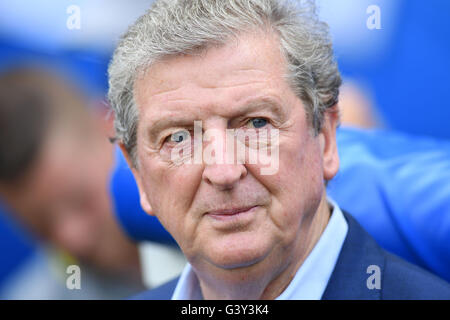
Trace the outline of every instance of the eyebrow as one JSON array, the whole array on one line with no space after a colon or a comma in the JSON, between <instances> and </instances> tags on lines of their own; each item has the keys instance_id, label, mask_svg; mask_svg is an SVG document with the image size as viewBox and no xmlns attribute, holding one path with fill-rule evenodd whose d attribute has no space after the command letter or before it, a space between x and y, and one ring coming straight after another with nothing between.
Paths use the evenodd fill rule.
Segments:
<instances>
[{"instance_id":1,"label":"eyebrow","mask_svg":"<svg viewBox=\"0 0 450 320\"><path fill-rule=\"evenodd\" d=\"M281 115L283 113L283 109L280 103L274 99L269 97L266 97L262 98L258 98L250 101L245 104L239 111L239 113L246 114L254 111L258 111L262 109L268 109L277 115Z\"/></svg>"},{"instance_id":2,"label":"eyebrow","mask_svg":"<svg viewBox=\"0 0 450 320\"><path fill-rule=\"evenodd\" d=\"M228 118L235 118L239 116L264 109L270 110L273 114L278 116L279 119L283 113L283 108L277 100L270 97L260 97L254 99L247 102L241 107L236 107L234 111L231 111L231 116ZM161 131L167 128L174 127L193 127L194 121L199 120L195 117L192 117L192 112L188 115L185 114L181 115L172 115L166 116L156 120L153 124L151 124L148 132L151 140L155 141Z\"/></svg>"},{"instance_id":3,"label":"eyebrow","mask_svg":"<svg viewBox=\"0 0 450 320\"><path fill-rule=\"evenodd\" d=\"M165 117L157 120L152 124L151 125L149 131L148 131L151 141L155 141L162 130L172 127L189 127L193 126L195 119L189 119L185 116L167 116Z\"/></svg>"}]
</instances>

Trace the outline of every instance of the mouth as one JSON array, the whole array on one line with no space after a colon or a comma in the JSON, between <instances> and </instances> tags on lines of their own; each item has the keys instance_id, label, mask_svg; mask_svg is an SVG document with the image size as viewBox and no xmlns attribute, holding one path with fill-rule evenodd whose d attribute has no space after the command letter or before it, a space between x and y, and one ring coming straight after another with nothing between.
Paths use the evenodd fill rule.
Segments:
<instances>
[{"instance_id":1,"label":"mouth","mask_svg":"<svg viewBox=\"0 0 450 320\"><path fill-rule=\"evenodd\" d=\"M258 206L251 206L247 207L235 208L210 211L205 214L216 220L223 221L234 220L238 218L243 217L255 211Z\"/></svg>"}]
</instances>

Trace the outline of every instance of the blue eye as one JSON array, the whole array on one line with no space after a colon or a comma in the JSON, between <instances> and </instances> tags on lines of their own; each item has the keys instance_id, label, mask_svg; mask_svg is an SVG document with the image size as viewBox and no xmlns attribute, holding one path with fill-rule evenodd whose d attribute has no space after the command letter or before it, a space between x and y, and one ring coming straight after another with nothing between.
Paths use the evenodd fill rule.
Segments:
<instances>
[{"instance_id":1,"label":"blue eye","mask_svg":"<svg viewBox=\"0 0 450 320\"><path fill-rule=\"evenodd\" d=\"M263 127L266 126L268 121L266 119L262 118L254 118L249 121L251 124L253 128L258 129Z\"/></svg>"},{"instance_id":2,"label":"blue eye","mask_svg":"<svg viewBox=\"0 0 450 320\"><path fill-rule=\"evenodd\" d=\"M187 131L179 131L172 134L169 136L170 142L180 143L189 139L190 137L190 133Z\"/></svg>"}]
</instances>

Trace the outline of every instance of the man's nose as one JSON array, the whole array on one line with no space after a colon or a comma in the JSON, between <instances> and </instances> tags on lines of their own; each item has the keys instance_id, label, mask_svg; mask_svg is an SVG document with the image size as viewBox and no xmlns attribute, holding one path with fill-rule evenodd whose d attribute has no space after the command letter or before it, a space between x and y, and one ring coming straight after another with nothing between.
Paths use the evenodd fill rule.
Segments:
<instances>
[{"instance_id":1,"label":"man's nose","mask_svg":"<svg viewBox=\"0 0 450 320\"><path fill-rule=\"evenodd\" d=\"M208 147L213 150L214 156L209 157L210 153L205 150L204 159L203 158L205 166L203 173L203 179L209 184L221 190L230 190L242 179L247 175L247 167L244 165L245 161L236 152L236 148L230 146L235 144L235 138L233 134L222 128L219 129L215 128L205 132L205 140L208 141Z\"/></svg>"},{"instance_id":2,"label":"man's nose","mask_svg":"<svg viewBox=\"0 0 450 320\"><path fill-rule=\"evenodd\" d=\"M244 164L214 164L210 165L206 165L205 169L204 169L202 178L207 183L221 190L230 190L234 188L239 182L242 179L247 175L247 170Z\"/></svg>"}]
</instances>

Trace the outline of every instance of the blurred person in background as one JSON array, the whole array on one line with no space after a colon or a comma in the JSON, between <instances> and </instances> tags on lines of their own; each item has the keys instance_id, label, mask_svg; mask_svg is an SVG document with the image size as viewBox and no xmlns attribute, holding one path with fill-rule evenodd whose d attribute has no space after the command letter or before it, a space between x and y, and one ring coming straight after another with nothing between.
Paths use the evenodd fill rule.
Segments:
<instances>
[{"instance_id":1,"label":"blurred person in background","mask_svg":"<svg viewBox=\"0 0 450 320\"><path fill-rule=\"evenodd\" d=\"M341 119L341 125L346 126L365 129L378 128L384 127L383 121L381 117L378 113L371 96L366 92L356 83L349 81L348 82L344 82L340 90L340 98L339 96Z\"/></svg>"},{"instance_id":2,"label":"blurred person in background","mask_svg":"<svg viewBox=\"0 0 450 320\"><path fill-rule=\"evenodd\" d=\"M2 202L27 229L43 243L42 249L10 279L3 293L3 299L87 299L122 298L142 289L138 254L136 246L126 238L120 229L113 214L113 207L109 192L110 173L114 164L113 149L106 137L104 124L89 112L86 98L60 76L37 68L15 68L0 75L0 197ZM77 264L81 269L80 290L68 290L66 280L71 275L66 272L67 266Z\"/></svg>"}]
</instances>

